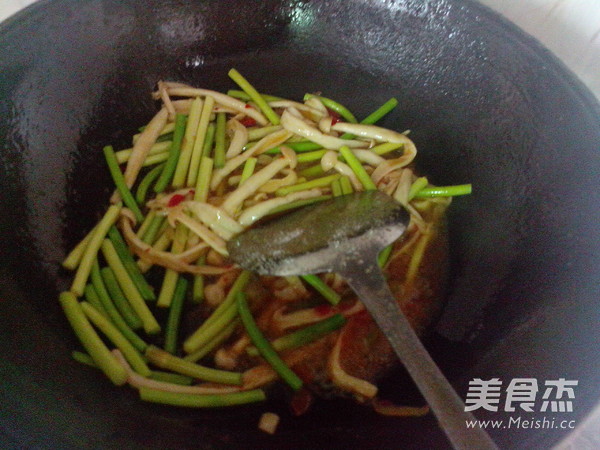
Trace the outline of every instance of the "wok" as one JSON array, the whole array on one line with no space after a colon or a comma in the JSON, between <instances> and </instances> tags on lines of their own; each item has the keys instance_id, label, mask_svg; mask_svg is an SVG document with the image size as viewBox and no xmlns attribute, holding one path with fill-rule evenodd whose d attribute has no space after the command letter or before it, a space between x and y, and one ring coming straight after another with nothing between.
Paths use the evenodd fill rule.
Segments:
<instances>
[{"instance_id":1,"label":"wok","mask_svg":"<svg viewBox=\"0 0 600 450\"><path fill-rule=\"evenodd\" d=\"M0 166L1 286L0 441L5 446L45 448L442 448L449 445L432 417L402 419L382 417L346 400L320 401L308 415L292 418L279 392L270 404L212 411L185 410L141 403L133 390L115 388L97 374L71 360L68 353L78 346L58 306L57 293L68 286L68 275L58 267L64 255L98 219L111 191L100 148L107 143L126 148L128 137L156 111L149 94L158 79L177 80L221 91L231 87L226 71L235 66L263 92L297 98L315 89L342 102L362 117L393 95L401 104L382 124L398 130L410 129L419 150L419 168L436 184L473 183L474 195L455 200L449 212L452 274L445 311L427 345L463 398L471 378L501 378L505 388L513 378L578 380L572 413L503 412L474 411L482 419L543 417L574 420L578 426L599 402L600 280L600 195L598 190L600 125L598 104L566 68L536 42L482 6L469 1L434 0L364 1L216 1L43 0L0 26ZM572 429L488 429L502 448L546 447L564 438ZM400 370L381 387L389 398L419 400ZM266 410L279 412L283 418L276 436L268 436L255 429L259 415Z\"/></svg>"}]
</instances>

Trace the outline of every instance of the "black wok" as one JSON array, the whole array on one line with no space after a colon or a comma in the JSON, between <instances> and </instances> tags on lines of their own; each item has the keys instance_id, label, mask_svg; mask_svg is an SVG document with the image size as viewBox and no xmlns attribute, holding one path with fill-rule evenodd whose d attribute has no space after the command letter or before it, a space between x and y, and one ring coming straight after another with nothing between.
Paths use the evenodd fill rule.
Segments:
<instances>
[{"instance_id":1,"label":"black wok","mask_svg":"<svg viewBox=\"0 0 600 450\"><path fill-rule=\"evenodd\" d=\"M47 448L429 448L449 445L431 416L415 419L384 418L347 400L321 401L308 415L293 419L280 398L267 405L215 411L191 411L140 403L133 391L113 387L96 373L73 362L68 355L77 345L57 303L57 293L67 286L68 275L58 268L63 255L96 222L111 191L100 148L107 142L125 148L128 137L156 111L149 93L158 79L176 80L220 90L232 87L225 74L233 65L265 92L300 98L305 92L318 90L348 105L360 117L395 95L401 104L383 123L393 129L409 129L419 149L419 167L435 184L473 183L474 195L454 201L450 213L452 274L447 307L428 345L463 398L471 378L500 378L506 385L514 378L578 380L572 413L549 413L544 416L581 422L600 401L600 305L600 195L598 190L600 127L598 103L549 52L490 11L470 1L210 1L58 0L41 2L0 25L0 229L2 253L0 311L0 446ZM488 430L502 447L545 447L565 437L571 429L511 429ZM256 431L257 418L267 409L283 415L279 431L273 438ZM474 411L481 418L496 419L543 417L541 413L506 413L501 402L499 412ZM381 388L391 398L402 399L394 377Z\"/></svg>"}]
</instances>

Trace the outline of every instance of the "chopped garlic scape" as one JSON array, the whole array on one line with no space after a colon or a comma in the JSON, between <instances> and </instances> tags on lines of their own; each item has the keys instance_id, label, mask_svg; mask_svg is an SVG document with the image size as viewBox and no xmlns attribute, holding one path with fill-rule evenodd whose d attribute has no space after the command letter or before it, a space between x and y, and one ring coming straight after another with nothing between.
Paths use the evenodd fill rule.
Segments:
<instances>
[{"instance_id":1,"label":"chopped garlic scape","mask_svg":"<svg viewBox=\"0 0 600 450\"><path fill-rule=\"evenodd\" d=\"M241 390L238 386L226 386L220 387L197 385L193 386L189 386L171 383L155 380L141 376L134 371L118 349L113 349L112 353L128 374L127 383L135 388L146 387L167 392L187 394L215 394L237 392Z\"/></svg>"},{"instance_id":2,"label":"chopped garlic scape","mask_svg":"<svg viewBox=\"0 0 600 450\"><path fill-rule=\"evenodd\" d=\"M238 219L240 225L247 227L266 215L272 210L277 207L283 205L299 200L317 197L321 195L321 189L311 189L309 190L301 191L289 194L283 197L277 197L257 204L244 210Z\"/></svg>"}]
</instances>

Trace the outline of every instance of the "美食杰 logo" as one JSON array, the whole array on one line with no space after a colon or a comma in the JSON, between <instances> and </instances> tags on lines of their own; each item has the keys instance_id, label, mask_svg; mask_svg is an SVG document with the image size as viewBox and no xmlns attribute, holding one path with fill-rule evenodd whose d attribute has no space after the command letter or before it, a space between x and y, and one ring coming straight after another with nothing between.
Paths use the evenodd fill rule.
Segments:
<instances>
[{"instance_id":1,"label":"\u7f8e\u98df\u6770 logo","mask_svg":"<svg viewBox=\"0 0 600 450\"><path fill-rule=\"evenodd\" d=\"M485 428L513 428L530 429L535 428L558 429L573 429L575 425L575 420L553 417L534 417L533 413L572 413L575 396L575 388L578 384L578 380L569 380L562 378L540 382L535 378L514 378L504 386L499 378L484 380L480 378L475 378L470 381L465 403L465 411L469 412L481 409L493 412L502 411L512 413L532 412L532 416L512 416L507 420L468 420L466 424L468 428L478 427Z\"/></svg>"}]
</instances>

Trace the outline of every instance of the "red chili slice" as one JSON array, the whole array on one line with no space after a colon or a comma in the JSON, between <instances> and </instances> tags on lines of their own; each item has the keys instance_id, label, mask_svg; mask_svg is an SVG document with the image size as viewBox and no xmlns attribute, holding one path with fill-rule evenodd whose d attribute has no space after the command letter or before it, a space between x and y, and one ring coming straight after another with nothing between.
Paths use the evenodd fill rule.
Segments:
<instances>
[{"instance_id":1,"label":"red chili slice","mask_svg":"<svg viewBox=\"0 0 600 450\"><path fill-rule=\"evenodd\" d=\"M183 201L185 200L185 196L180 194L174 194L170 199L168 203L168 207L173 207L178 205Z\"/></svg>"},{"instance_id":2,"label":"red chili slice","mask_svg":"<svg viewBox=\"0 0 600 450\"><path fill-rule=\"evenodd\" d=\"M247 127L251 127L256 125L256 120L250 117L246 117L242 119L241 118L240 122L243 126Z\"/></svg>"},{"instance_id":3,"label":"red chili slice","mask_svg":"<svg viewBox=\"0 0 600 450\"><path fill-rule=\"evenodd\" d=\"M329 115L332 119L332 125L334 125L337 123L342 121L342 118L339 113L328 108L327 109Z\"/></svg>"}]
</instances>

